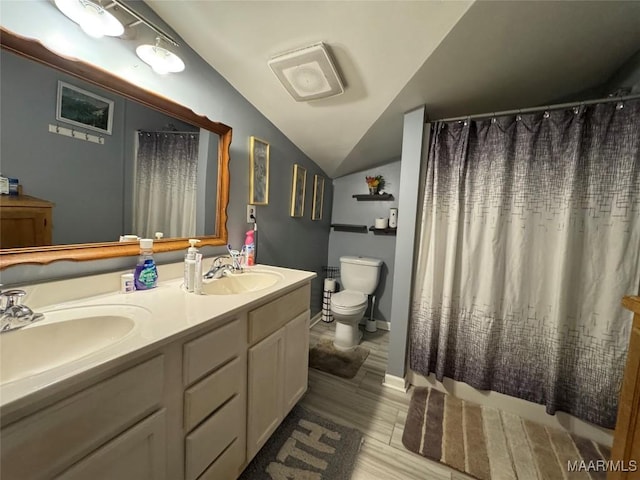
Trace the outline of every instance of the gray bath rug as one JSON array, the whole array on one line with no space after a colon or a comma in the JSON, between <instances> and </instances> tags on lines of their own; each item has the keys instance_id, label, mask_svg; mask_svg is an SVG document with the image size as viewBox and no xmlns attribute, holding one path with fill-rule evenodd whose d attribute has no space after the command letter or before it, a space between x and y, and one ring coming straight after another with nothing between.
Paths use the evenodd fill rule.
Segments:
<instances>
[{"instance_id":1,"label":"gray bath rug","mask_svg":"<svg viewBox=\"0 0 640 480\"><path fill-rule=\"evenodd\" d=\"M348 352L344 352L336 349L333 345L332 340L321 340L317 345L311 348L309 354L309 367L317 369L340 377L349 379L355 376L369 354L369 349L365 347L359 346L353 350Z\"/></svg>"},{"instance_id":2,"label":"gray bath rug","mask_svg":"<svg viewBox=\"0 0 640 480\"><path fill-rule=\"evenodd\" d=\"M303 479L308 480L349 480L355 464L356 457L362 442L362 434L357 430L338 425L299 406L295 406L275 432L243 472L239 480Z\"/></svg>"},{"instance_id":3,"label":"gray bath rug","mask_svg":"<svg viewBox=\"0 0 640 480\"><path fill-rule=\"evenodd\" d=\"M564 480L569 477L593 480L606 480L606 472L593 466L610 458L610 449L589 440L570 434L563 430L546 426L497 409L465 401L433 389L418 387L413 391L402 439L403 445L409 450L482 480L488 480L500 478L518 480Z\"/></svg>"}]
</instances>

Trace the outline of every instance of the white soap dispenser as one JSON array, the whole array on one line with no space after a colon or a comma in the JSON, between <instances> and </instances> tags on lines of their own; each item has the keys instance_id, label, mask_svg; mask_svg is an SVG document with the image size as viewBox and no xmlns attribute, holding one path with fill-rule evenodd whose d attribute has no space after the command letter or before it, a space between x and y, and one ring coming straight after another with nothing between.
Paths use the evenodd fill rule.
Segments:
<instances>
[{"instance_id":1,"label":"white soap dispenser","mask_svg":"<svg viewBox=\"0 0 640 480\"><path fill-rule=\"evenodd\" d=\"M184 289L188 292L194 292L197 280L196 276L197 272L196 263L197 265L198 250L195 245L201 241L197 239L188 239L190 245L185 256L184 269Z\"/></svg>"}]
</instances>

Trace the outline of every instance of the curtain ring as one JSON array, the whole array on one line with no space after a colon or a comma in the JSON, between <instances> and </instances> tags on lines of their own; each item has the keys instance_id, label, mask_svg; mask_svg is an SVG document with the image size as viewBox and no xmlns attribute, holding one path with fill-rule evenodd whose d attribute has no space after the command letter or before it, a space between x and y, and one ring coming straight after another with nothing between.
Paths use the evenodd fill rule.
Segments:
<instances>
[{"instance_id":1,"label":"curtain ring","mask_svg":"<svg viewBox=\"0 0 640 480\"><path fill-rule=\"evenodd\" d=\"M547 119L551 116L550 115L549 111L545 111L543 115L543 118Z\"/></svg>"},{"instance_id":2,"label":"curtain ring","mask_svg":"<svg viewBox=\"0 0 640 480\"><path fill-rule=\"evenodd\" d=\"M521 121L522 119L521 115L519 114L517 115L516 116L516 121Z\"/></svg>"},{"instance_id":3,"label":"curtain ring","mask_svg":"<svg viewBox=\"0 0 640 480\"><path fill-rule=\"evenodd\" d=\"M623 102L618 102L616 105L616 110L621 110L625 107L624 106Z\"/></svg>"},{"instance_id":4,"label":"curtain ring","mask_svg":"<svg viewBox=\"0 0 640 480\"><path fill-rule=\"evenodd\" d=\"M495 117L492 117L491 122L493 124L495 124L497 120L496 119Z\"/></svg>"}]
</instances>

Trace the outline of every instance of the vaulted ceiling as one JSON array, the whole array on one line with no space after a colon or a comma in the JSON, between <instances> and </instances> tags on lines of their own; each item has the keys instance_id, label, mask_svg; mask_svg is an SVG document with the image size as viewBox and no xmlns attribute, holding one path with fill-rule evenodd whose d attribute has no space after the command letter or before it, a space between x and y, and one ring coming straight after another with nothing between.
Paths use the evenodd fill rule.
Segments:
<instances>
[{"instance_id":1,"label":"vaulted ceiling","mask_svg":"<svg viewBox=\"0 0 640 480\"><path fill-rule=\"evenodd\" d=\"M157 14L267 118L332 178L393 160L401 154L402 113L424 104L431 119L543 105L604 84L640 47L640 1L543 2L539 1L200 1L145 0ZM329 46L346 87L343 95L310 102L296 102L283 88L266 63L277 54L321 41Z\"/></svg>"}]
</instances>

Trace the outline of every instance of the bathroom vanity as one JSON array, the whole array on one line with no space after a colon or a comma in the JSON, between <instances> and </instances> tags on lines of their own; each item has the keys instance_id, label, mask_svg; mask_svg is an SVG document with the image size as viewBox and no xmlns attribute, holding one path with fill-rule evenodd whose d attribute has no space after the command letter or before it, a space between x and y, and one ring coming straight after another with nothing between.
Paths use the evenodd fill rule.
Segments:
<instances>
[{"instance_id":1,"label":"bathroom vanity","mask_svg":"<svg viewBox=\"0 0 640 480\"><path fill-rule=\"evenodd\" d=\"M261 271L278 277L274 285L236 294L192 295L180 290L181 280L162 281L157 289L129 294L106 294L56 305L50 313L98 308L108 313L102 316L105 323L117 317L118 309L128 306L146 310L149 315L130 315L137 324L118 341L94 353L1 385L0 477L4 480L61 478L66 479L236 479L307 389L310 283L314 273L271 267L253 267L252 272ZM2 334L0 341L10 340L11 332Z\"/></svg>"}]
</instances>

